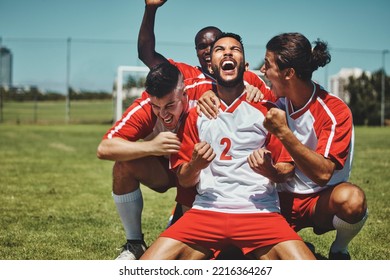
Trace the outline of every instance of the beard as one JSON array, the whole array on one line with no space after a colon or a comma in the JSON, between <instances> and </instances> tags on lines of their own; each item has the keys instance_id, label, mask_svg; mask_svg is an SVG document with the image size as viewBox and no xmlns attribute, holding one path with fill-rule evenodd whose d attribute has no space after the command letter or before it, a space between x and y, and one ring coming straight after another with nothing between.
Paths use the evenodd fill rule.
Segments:
<instances>
[{"instance_id":1,"label":"beard","mask_svg":"<svg viewBox=\"0 0 390 280\"><path fill-rule=\"evenodd\" d=\"M235 86L240 84L243 83L243 79L245 68L240 65L239 67L238 65L238 72L237 77L231 80L225 80L221 77L220 72L218 67L216 67L213 69L215 74L215 79L217 80L218 84L224 87L235 87Z\"/></svg>"}]
</instances>

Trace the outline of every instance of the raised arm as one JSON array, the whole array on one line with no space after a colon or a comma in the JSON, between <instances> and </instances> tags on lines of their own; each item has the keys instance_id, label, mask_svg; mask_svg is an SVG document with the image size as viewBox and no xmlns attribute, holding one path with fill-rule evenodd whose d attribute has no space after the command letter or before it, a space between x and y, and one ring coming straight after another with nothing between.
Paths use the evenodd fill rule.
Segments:
<instances>
[{"instance_id":1,"label":"raised arm","mask_svg":"<svg viewBox=\"0 0 390 280\"><path fill-rule=\"evenodd\" d=\"M146 66L150 68L167 60L164 56L159 53L155 51L155 37L154 30L156 13L158 8L164 4L168 0L145 0L145 7L144 16L140 27L138 39L138 57Z\"/></svg>"}]
</instances>

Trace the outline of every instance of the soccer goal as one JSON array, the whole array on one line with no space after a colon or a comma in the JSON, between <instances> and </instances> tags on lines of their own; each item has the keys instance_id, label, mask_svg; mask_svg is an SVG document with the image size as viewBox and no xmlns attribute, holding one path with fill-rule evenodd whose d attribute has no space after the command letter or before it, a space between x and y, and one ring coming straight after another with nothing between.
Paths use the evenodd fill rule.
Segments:
<instances>
[{"instance_id":1,"label":"soccer goal","mask_svg":"<svg viewBox=\"0 0 390 280\"><path fill-rule=\"evenodd\" d=\"M114 91L115 122L121 118L125 108L129 105L126 101L133 100L141 95L145 88L144 85L149 68L145 66L119 66L117 69L116 85ZM262 77L262 73L258 70L250 70L261 77Z\"/></svg>"},{"instance_id":2,"label":"soccer goal","mask_svg":"<svg viewBox=\"0 0 390 280\"><path fill-rule=\"evenodd\" d=\"M126 104L125 100L128 100L139 97L145 89L144 84L147 75L149 71L149 68L145 66L119 66L117 69L116 85L114 90L115 110L115 122L121 118L124 111L124 104Z\"/></svg>"}]
</instances>

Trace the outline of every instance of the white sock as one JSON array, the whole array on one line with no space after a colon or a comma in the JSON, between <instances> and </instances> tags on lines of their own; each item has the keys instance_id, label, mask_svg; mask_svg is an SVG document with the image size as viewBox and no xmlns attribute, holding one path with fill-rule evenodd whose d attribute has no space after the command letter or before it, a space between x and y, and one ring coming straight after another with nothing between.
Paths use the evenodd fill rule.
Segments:
<instances>
[{"instance_id":1,"label":"white sock","mask_svg":"<svg viewBox=\"0 0 390 280\"><path fill-rule=\"evenodd\" d=\"M336 230L336 237L334 241L331 246L331 252L342 252L346 253L348 250L348 245L353 238L357 235L362 228L368 216L368 210L367 210L365 215L362 220L354 224L351 224L346 222L335 215L333 219L333 225Z\"/></svg>"},{"instance_id":2,"label":"white sock","mask_svg":"<svg viewBox=\"0 0 390 280\"><path fill-rule=\"evenodd\" d=\"M125 231L127 240L142 240L143 238L142 233L141 216L143 208L143 199L141 191L139 187L138 189L132 192L122 195L117 195L113 193L112 194L115 203Z\"/></svg>"}]
</instances>

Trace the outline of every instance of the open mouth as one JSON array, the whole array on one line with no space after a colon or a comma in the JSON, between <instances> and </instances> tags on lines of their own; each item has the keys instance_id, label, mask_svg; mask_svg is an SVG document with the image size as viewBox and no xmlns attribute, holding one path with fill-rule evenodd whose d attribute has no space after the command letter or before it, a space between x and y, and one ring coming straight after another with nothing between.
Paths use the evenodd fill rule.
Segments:
<instances>
[{"instance_id":1,"label":"open mouth","mask_svg":"<svg viewBox=\"0 0 390 280\"><path fill-rule=\"evenodd\" d=\"M226 71L230 70L234 70L235 66L235 63L232 61L224 61L221 66L222 70Z\"/></svg>"},{"instance_id":2,"label":"open mouth","mask_svg":"<svg viewBox=\"0 0 390 280\"><path fill-rule=\"evenodd\" d=\"M171 117L163 119L164 123L168 124L172 123L173 119L173 116L171 116Z\"/></svg>"}]
</instances>

